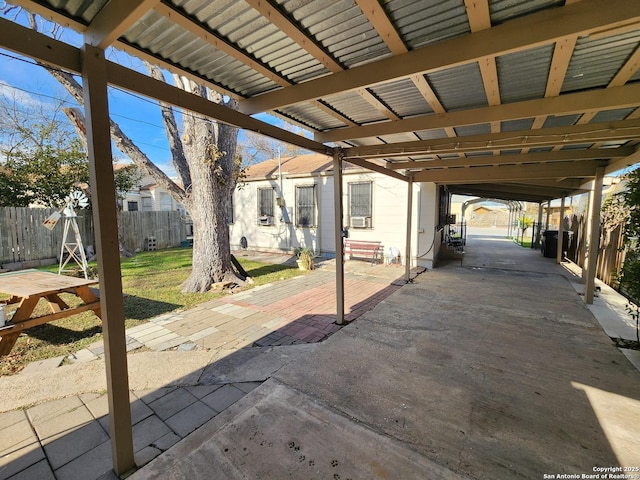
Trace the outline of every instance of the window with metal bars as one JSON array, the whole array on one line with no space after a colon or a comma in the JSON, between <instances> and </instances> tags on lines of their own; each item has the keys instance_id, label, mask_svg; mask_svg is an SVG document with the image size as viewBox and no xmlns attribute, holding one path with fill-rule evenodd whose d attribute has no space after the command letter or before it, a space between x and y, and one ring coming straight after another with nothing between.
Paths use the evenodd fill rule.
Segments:
<instances>
[{"instance_id":1,"label":"window with metal bars","mask_svg":"<svg viewBox=\"0 0 640 480\"><path fill-rule=\"evenodd\" d=\"M315 216L315 188L314 184L309 186L296 186L296 225L302 227L316 227Z\"/></svg>"},{"instance_id":2,"label":"window with metal bars","mask_svg":"<svg viewBox=\"0 0 640 480\"><path fill-rule=\"evenodd\" d=\"M264 219L273 219L274 215L274 192L273 188L258 188L257 192L258 206L258 219L259 223L266 223Z\"/></svg>"},{"instance_id":3,"label":"window with metal bars","mask_svg":"<svg viewBox=\"0 0 640 480\"><path fill-rule=\"evenodd\" d=\"M349 214L351 218L356 217L372 217L372 182L358 182L349 184Z\"/></svg>"}]
</instances>

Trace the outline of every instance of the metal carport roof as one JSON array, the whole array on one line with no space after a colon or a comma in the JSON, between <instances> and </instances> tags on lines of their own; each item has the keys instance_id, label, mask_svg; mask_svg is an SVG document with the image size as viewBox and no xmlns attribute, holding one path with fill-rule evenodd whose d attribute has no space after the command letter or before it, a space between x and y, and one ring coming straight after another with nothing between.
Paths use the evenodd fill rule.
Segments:
<instances>
[{"instance_id":1,"label":"metal carport roof","mask_svg":"<svg viewBox=\"0 0 640 480\"><path fill-rule=\"evenodd\" d=\"M13 2L83 33L87 42L101 48L111 45L191 77L238 99L240 111L247 116L267 111L314 132L315 142L301 141L306 148L331 154L333 146L343 148L344 158L377 165L377 170L403 178L447 184L455 192L541 202L577 191L602 167L609 173L637 162L640 131L640 4L634 0L386 0L381 2L368 0L187 0L169 1L17 0ZM244 116L217 114L219 119L290 141L290 135L262 127ZM135 81L121 80L121 87L136 90ZM12 48L10 39L2 40L4 47Z\"/></svg>"}]
</instances>

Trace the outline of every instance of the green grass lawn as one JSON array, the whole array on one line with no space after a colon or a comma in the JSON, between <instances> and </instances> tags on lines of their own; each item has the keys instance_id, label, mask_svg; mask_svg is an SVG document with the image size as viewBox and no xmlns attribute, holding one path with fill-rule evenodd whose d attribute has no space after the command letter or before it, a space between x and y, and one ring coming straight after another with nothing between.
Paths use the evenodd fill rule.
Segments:
<instances>
[{"instance_id":1,"label":"green grass lawn","mask_svg":"<svg viewBox=\"0 0 640 480\"><path fill-rule=\"evenodd\" d=\"M123 291L126 295L124 301L125 325L129 327L142 323L148 319L167 312L188 309L196 305L226 295L219 290L212 290L206 293L181 293L181 284L188 276L191 270L191 261L192 249L179 248L140 253L132 257L121 260ZM91 312L87 312L29 329L21 335L11 353L0 360L0 375L9 375L17 373L29 362L65 355L79 350L90 344L102 339L101 321ZM255 282L249 288L290 278L305 273L295 268L279 265L261 263L239 258L240 263ZM46 314L48 306L42 300L36 310L35 314ZM70 304L79 301L75 296L63 294L62 298ZM54 265L43 269L57 273L58 267ZM96 268L95 264L89 266Z\"/></svg>"}]
</instances>

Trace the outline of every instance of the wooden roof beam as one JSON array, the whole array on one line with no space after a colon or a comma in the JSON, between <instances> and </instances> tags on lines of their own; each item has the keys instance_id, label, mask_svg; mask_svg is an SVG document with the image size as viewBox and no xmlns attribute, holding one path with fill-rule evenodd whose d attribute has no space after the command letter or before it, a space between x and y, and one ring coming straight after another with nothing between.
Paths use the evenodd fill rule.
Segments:
<instances>
[{"instance_id":1,"label":"wooden roof beam","mask_svg":"<svg viewBox=\"0 0 640 480\"><path fill-rule=\"evenodd\" d=\"M503 166L476 167L452 169L433 170L418 172L413 175L414 181L432 182L449 184L472 183L492 183L513 180L519 180L523 181L537 179L576 178L582 178L595 176L596 168L606 166L607 161L590 160L588 161L542 164Z\"/></svg>"},{"instance_id":2,"label":"wooden roof beam","mask_svg":"<svg viewBox=\"0 0 640 480\"><path fill-rule=\"evenodd\" d=\"M318 133L315 138L321 142L333 142L342 140L380 136L400 133L467 125L484 124L494 121L504 121L521 119L541 115L563 115L601 109L626 108L640 105L640 84L632 84L603 90L578 92L557 97L530 100L460 111L450 112L444 114L426 115L391 122L379 123Z\"/></svg>"},{"instance_id":3,"label":"wooden roof beam","mask_svg":"<svg viewBox=\"0 0 640 480\"><path fill-rule=\"evenodd\" d=\"M151 8L158 4L160 0L109 0L102 8L93 19L91 23L84 32L84 38L85 42L97 48L104 49L111 45Z\"/></svg>"},{"instance_id":4,"label":"wooden roof beam","mask_svg":"<svg viewBox=\"0 0 640 480\"><path fill-rule=\"evenodd\" d=\"M483 165L492 165L515 164L538 162L558 162L572 160L587 160L600 159L623 158L635 153L635 148L631 147L620 147L622 148L609 149L571 150L548 152L537 152L521 154L493 155L446 159L408 161L388 163L387 168L394 170L403 170L408 169L461 167Z\"/></svg>"}]
</instances>

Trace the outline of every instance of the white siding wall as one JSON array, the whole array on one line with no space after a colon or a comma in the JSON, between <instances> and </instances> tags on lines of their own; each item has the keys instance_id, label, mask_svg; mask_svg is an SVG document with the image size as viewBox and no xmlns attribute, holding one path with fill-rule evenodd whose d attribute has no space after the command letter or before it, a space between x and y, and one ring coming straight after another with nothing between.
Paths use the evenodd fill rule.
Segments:
<instances>
[{"instance_id":1,"label":"white siding wall","mask_svg":"<svg viewBox=\"0 0 640 480\"><path fill-rule=\"evenodd\" d=\"M417 226L417 230L415 234L417 238L417 249L413 249L413 257L417 265L427 268L432 269L440 248L441 238L440 232L436 231L436 227L438 220L437 186L433 183L420 183L413 186L417 192L417 198L414 198L414 208L416 216Z\"/></svg>"},{"instance_id":2,"label":"white siding wall","mask_svg":"<svg viewBox=\"0 0 640 480\"><path fill-rule=\"evenodd\" d=\"M381 241L384 247L385 256L389 254L389 249L393 246L399 250L403 259L405 258L406 240L407 190L407 183L378 173L365 173L361 174L344 174L343 202L345 215L345 224L348 219L350 202L349 193L349 184L357 182L372 182L373 191L372 224L371 228L349 228L349 238L358 240Z\"/></svg>"},{"instance_id":3,"label":"white siding wall","mask_svg":"<svg viewBox=\"0 0 640 480\"><path fill-rule=\"evenodd\" d=\"M320 212L320 229L319 229L321 253L327 256L335 256L335 238L334 234L335 230L334 213L334 186L333 175L320 177L318 182L320 186L319 196Z\"/></svg>"},{"instance_id":4,"label":"white siding wall","mask_svg":"<svg viewBox=\"0 0 640 480\"><path fill-rule=\"evenodd\" d=\"M282 194L278 180L263 180L246 182L245 186L234 193L234 222L230 228L232 248L240 248L242 236L247 239L248 248L266 251L292 251L299 246L307 246L326 256L335 256L333 179L332 175L283 178ZM364 240L381 241L387 255L391 246L398 248L404 260L406 245L407 183L377 173L345 173L343 180L343 190L344 226L349 224L349 184L355 182L373 182L372 228L349 228L350 238ZM437 190L435 184L414 184L412 219L411 252L411 264L431 268L439 247L439 236L434 240L437 205L435 198ZM316 184L317 228L296 227L296 186ZM290 224L283 217L283 210L276 205L274 223L270 226L259 225L257 217L257 189L266 187L275 189L274 198L282 195L285 201L285 208Z\"/></svg>"},{"instance_id":5,"label":"white siding wall","mask_svg":"<svg viewBox=\"0 0 640 480\"><path fill-rule=\"evenodd\" d=\"M288 178L283 181L283 191L280 192L279 182L272 180L252 181L246 183L241 189L234 191L234 221L230 228L230 240L232 248L240 248L242 236L247 239L248 248L269 251L282 251L293 252L297 247L306 246L320 252L321 247L319 243L320 237L318 233L319 209L320 185L321 177L306 177L300 178ZM296 227L296 186L311 186L316 185L316 227ZM267 226L258 224L258 188L274 188L274 198L283 197L285 203L283 207L274 204L274 224Z\"/></svg>"}]
</instances>

